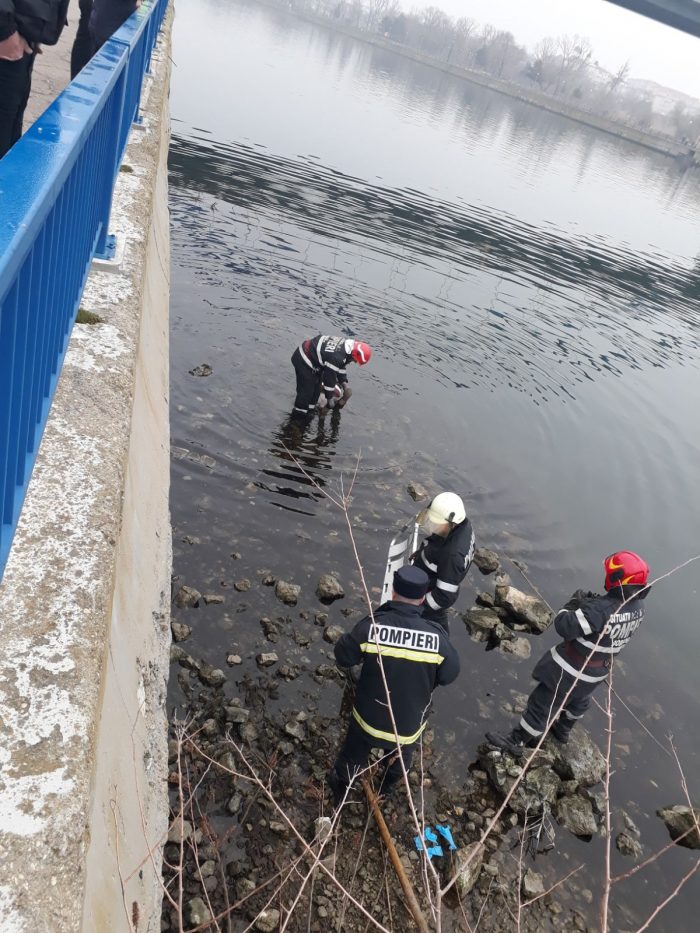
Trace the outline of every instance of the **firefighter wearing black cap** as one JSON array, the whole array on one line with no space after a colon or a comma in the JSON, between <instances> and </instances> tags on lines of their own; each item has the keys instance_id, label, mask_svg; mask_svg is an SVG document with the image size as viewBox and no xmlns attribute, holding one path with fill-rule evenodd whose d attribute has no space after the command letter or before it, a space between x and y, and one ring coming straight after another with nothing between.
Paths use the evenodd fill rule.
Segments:
<instances>
[{"instance_id":1,"label":"firefighter wearing black cap","mask_svg":"<svg viewBox=\"0 0 700 933\"><path fill-rule=\"evenodd\" d=\"M518 725L507 736L487 732L486 737L491 744L517 755L522 754L525 747L534 747L549 726L551 735L560 743L565 744L575 723L582 718L590 703L590 697L597 685L606 679L613 659L625 647L644 620L642 601L649 592L648 580L649 568L643 559L632 551L619 551L604 559L606 594L602 595L577 591L554 618L554 627L563 640L540 659L533 672L533 678L539 682L528 698L527 707ZM557 718L558 709L571 689L563 709Z\"/></svg>"},{"instance_id":2,"label":"firefighter wearing black cap","mask_svg":"<svg viewBox=\"0 0 700 933\"><path fill-rule=\"evenodd\" d=\"M421 615L422 605L430 583L427 574L417 567L405 566L395 572L392 598L376 610L374 618L366 617L335 644L336 664L345 669L362 664L347 736L328 778L336 807L356 774L366 767L372 748L386 749L388 762L382 778L382 793L387 794L401 777L402 768L396 752L398 744L405 767L410 767L414 747L425 729L432 693L436 686L449 684L456 679L460 668L458 656L442 628ZM380 664L380 656L397 731L393 726Z\"/></svg>"},{"instance_id":3,"label":"firefighter wearing black cap","mask_svg":"<svg viewBox=\"0 0 700 933\"><path fill-rule=\"evenodd\" d=\"M306 340L294 351L291 360L296 376L296 395L292 416L301 420L309 416L317 406L343 407L352 394L348 384L347 365L354 362L361 366L369 362L372 352L368 344L353 339L334 336L318 335L313 338Z\"/></svg>"},{"instance_id":4,"label":"firefighter wearing black cap","mask_svg":"<svg viewBox=\"0 0 700 933\"><path fill-rule=\"evenodd\" d=\"M456 493L444 492L434 497L429 506L418 515L418 521L422 531L428 535L412 559L412 563L428 572L430 583L423 614L427 618L440 624L449 633L447 610L457 601L460 586L468 571L473 559L475 544L474 534L462 500Z\"/></svg>"}]
</instances>

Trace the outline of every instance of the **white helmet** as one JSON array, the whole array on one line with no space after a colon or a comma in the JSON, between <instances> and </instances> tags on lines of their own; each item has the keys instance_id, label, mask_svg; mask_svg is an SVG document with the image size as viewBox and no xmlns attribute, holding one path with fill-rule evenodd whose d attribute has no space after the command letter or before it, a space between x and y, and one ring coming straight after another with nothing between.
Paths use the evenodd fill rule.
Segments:
<instances>
[{"instance_id":1,"label":"white helmet","mask_svg":"<svg viewBox=\"0 0 700 933\"><path fill-rule=\"evenodd\" d=\"M466 517L466 513L462 499L457 494L450 492L443 492L434 497L427 509L427 518L436 524L442 524L448 522L455 524L460 524Z\"/></svg>"}]
</instances>

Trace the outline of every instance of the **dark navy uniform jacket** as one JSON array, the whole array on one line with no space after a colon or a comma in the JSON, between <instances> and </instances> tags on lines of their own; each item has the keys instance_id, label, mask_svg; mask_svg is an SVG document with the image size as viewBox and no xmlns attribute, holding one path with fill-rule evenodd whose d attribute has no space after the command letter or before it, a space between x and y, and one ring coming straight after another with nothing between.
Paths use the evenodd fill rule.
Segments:
<instances>
[{"instance_id":1,"label":"dark navy uniform jacket","mask_svg":"<svg viewBox=\"0 0 700 933\"><path fill-rule=\"evenodd\" d=\"M376 747L389 748L396 747L396 739L387 705L387 698L378 658L380 654L388 686L400 744L410 745L417 741L425 728L432 693L436 686L449 684L457 678L460 667L458 654L440 626L421 616L422 607L390 600L374 612L375 623L368 616L338 640L334 650L339 667L349 668L362 662L362 669L356 692L352 716Z\"/></svg>"},{"instance_id":2,"label":"dark navy uniform jacket","mask_svg":"<svg viewBox=\"0 0 700 933\"><path fill-rule=\"evenodd\" d=\"M561 609L554 618L554 627L564 641L550 650L551 657L561 669L575 677L580 673L581 681L592 683L605 679L608 673L611 659L623 649L645 619L642 600L637 597L625 602L618 592L613 591L604 595L593 595L580 601L578 607Z\"/></svg>"},{"instance_id":3,"label":"dark navy uniform jacket","mask_svg":"<svg viewBox=\"0 0 700 933\"><path fill-rule=\"evenodd\" d=\"M423 541L412 563L426 571L430 580L430 590L426 597L424 617L440 621L446 618L446 610L456 602L459 592L459 588L471 565L474 553L475 539L470 520L466 518L445 537L434 534Z\"/></svg>"},{"instance_id":4,"label":"dark navy uniform jacket","mask_svg":"<svg viewBox=\"0 0 700 933\"><path fill-rule=\"evenodd\" d=\"M17 31L32 45L39 43L53 46L58 40L65 25L69 0L0 0L0 41L3 41Z\"/></svg>"},{"instance_id":5,"label":"dark navy uniform jacket","mask_svg":"<svg viewBox=\"0 0 700 933\"><path fill-rule=\"evenodd\" d=\"M348 381L346 367L352 360L352 355L346 348L346 344L352 345L353 341L347 338L335 336L318 335L310 340L304 341L298 348L303 361L315 372L320 373L322 386L324 393L328 399L332 398L337 385L344 386Z\"/></svg>"}]
</instances>

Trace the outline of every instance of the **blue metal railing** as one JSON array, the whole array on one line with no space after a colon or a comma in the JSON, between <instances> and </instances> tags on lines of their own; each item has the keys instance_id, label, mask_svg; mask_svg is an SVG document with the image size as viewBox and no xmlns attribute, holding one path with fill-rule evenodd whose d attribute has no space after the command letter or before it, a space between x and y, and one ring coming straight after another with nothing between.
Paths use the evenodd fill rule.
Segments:
<instances>
[{"instance_id":1,"label":"blue metal railing","mask_svg":"<svg viewBox=\"0 0 700 933\"><path fill-rule=\"evenodd\" d=\"M4 569L91 262L95 256L108 257L113 246L108 232L113 190L132 124L139 119L139 106L143 81L169 0L146 0L0 162L0 580Z\"/></svg>"}]
</instances>

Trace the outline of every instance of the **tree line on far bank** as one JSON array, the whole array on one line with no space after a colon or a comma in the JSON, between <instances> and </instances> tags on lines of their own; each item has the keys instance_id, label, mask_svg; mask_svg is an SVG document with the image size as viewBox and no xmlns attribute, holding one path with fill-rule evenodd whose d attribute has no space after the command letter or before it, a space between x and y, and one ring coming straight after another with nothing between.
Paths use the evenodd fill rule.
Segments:
<instances>
[{"instance_id":1,"label":"tree line on far bank","mask_svg":"<svg viewBox=\"0 0 700 933\"><path fill-rule=\"evenodd\" d=\"M531 51L518 43L510 32L478 23L470 17L452 18L435 5L404 13L397 0L265 0L289 9L307 12L329 19L337 24L379 35L445 63L484 73L500 80L547 95L576 107L643 131L657 132L692 146L700 135L700 104L663 94L663 88L656 94L631 82L629 63L625 62L613 73L597 64L590 40L578 35L543 38Z\"/></svg>"}]
</instances>

